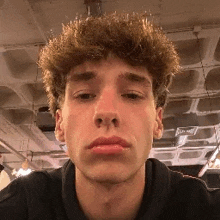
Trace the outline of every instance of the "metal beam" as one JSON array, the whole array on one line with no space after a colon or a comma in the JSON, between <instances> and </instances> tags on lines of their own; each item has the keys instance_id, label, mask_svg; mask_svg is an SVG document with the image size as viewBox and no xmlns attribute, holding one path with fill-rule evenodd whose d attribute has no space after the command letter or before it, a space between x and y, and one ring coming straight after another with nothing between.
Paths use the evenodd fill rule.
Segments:
<instances>
[{"instance_id":1,"label":"metal beam","mask_svg":"<svg viewBox=\"0 0 220 220\"><path fill-rule=\"evenodd\" d=\"M62 150L56 150L54 151L36 151L38 152L29 151L27 155L30 156L34 157L38 156L42 156L55 155L62 155L66 153Z\"/></svg>"},{"instance_id":2,"label":"metal beam","mask_svg":"<svg viewBox=\"0 0 220 220\"><path fill-rule=\"evenodd\" d=\"M213 152L209 159L208 159L206 163L200 171L198 175L198 177L202 177L204 175L208 168L210 162L214 160L219 152L219 146L217 146L215 150Z\"/></svg>"},{"instance_id":3,"label":"metal beam","mask_svg":"<svg viewBox=\"0 0 220 220\"><path fill-rule=\"evenodd\" d=\"M41 170L41 168L34 163L30 161L26 157L16 150L1 139L0 140L0 145L5 148L5 149L9 151L15 155L20 159L23 161L25 161L27 159L28 161L28 163L32 169L33 168L35 170Z\"/></svg>"},{"instance_id":4,"label":"metal beam","mask_svg":"<svg viewBox=\"0 0 220 220\"><path fill-rule=\"evenodd\" d=\"M35 43L19 44L12 44L4 45L0 45L0 52L4 52L8 50L17 50L21 49L19 50L24 49L32 49L36 48L39 49L39 47L46 45L45 44L44 42L33 42Z\"/></svg>"}]
</instances>

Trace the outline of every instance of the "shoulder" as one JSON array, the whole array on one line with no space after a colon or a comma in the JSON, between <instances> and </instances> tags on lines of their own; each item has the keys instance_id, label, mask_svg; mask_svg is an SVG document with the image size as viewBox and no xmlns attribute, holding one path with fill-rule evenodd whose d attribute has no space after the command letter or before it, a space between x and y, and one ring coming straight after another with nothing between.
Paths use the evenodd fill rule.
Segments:
<instances>
[{"instance_id":1,"label":"shoulder","mask_svg":"<svg viewBox=\"0 0 220 220\"><path fill-rule=\"evenodd\" d=\"M41 194L43 193L50 181L49 179L49 175L45 172L34 172L26 176L20 177L12 181L7 187L0 191L0 204L1 204L7 200L9 200L15 198L26 199L27 197L31 192L32 191L36 193L36 191L40 193Z\"/></svg>"},{"instance_id":2,"label":"shoulder","mask_svg":"<svg viewBox=\"0 0 220 220\"><path fill-rule=\"evenodd\" d=\"M209 206L216 204L220 205L220 189L213 190L207 187L206 183L204 181L197 178L196 178L190 177L192 178L187 178L180 181L177 185L175 190L175 194L177 195L179 194L183 196L183 193L185 196L181 198L185 199L184 198L184 197L187 199L191 201L198 202L202 205L211 205Z\"/></svg>"},{"instance_id":3,"label":"shoulder","mask_svg":"<svg viewBox=\"0 0 220 220\"><path fill-rule=\"evenodd\" d=\"M16 215L16 219L20 219L24 220L28 214L32 212L32 208L36 213L36 206L38 210L44 210L48 206L48 202L51 197L51 191L54 187L53 182L51 175L47 172L34 172L26 176L18 178L13 181L5 188L0 192L0 213L1 219L13 219ZM59 176L59 170L56 170L52 172L58 176Z\"/></svg>"},{"instance_id":4,"label":"shoulder","mask_svg":"<svg viewBox=\"0 0 220 220\"><path fill-rule=\"evenodd\" d=\"M5 220L8 219L13 219L16 215L16 219L26 219L27 214L26 201L26 197L24 193L24 188L22 187L21 180L19 179L15 179L17 180L12 181L7 187L0 191L0 213L1 219Z\"/></svg>"},{"instance_id":5,"label":"shoulder","mask_svg":"<svg viewBox=\"0 0 220 220\"><path fill-rule=\"evenodd\" d=\"M168 193L168 198L164 207L164 214L163 219L194 219L220 219L220 189L214 190L209 189L204 181L198 178L193 177L185 175L179 172L173 171L168 168L161 162L155 159L151 159L153 165L154 177L158 180L154 182L161 182L164 186L166 182L166 186L165 188Z\"/></svg>"},{"instance_id":6,"label":"shoulder","mask_svg":"<svg viewBox=\"0 0 220 220\"><path fill-rule=\"evenodd\" d=\"M211 219L220 218L220 189L214 190L209 189L204 181L197 178L182 175L184 176L172 186L169 202L168 206L172 207L172 212L185 217L185 219Z\"/></svg>"}]
</instances>

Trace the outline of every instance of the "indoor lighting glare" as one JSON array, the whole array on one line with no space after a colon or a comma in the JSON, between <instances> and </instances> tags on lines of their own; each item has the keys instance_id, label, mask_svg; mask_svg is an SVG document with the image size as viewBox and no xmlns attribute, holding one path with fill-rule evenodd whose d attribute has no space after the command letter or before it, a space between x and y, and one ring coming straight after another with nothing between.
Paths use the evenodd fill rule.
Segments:
<instances>
[{"instance_id":1,"label":"indoor lighting glare","mask_svg":"<svg viewBox=\"0 0 220 220\"><path fill-rule=\"evenodd\" d=\"M13 169L12 175L15 175L16 177L25 176L31 173L33 171L29 168L25 170L22 168L21 167L18 171L14 170Z\"/></svg>"},{"instance_id":2,"label":"indoor lighting glare","mask_svg":"<svg viewBox=\"0 0 220 220\"><path fill-rule=\"evenodd\" d=\"M220 168L220 160L218 159L216 159L214 165L215 163L215 167Z\"/></svg>"},{"instance_id":3,"label":"indoor lighting glare","mask_svg":"<svg viewBox=\"0 0 220 220\"><path fill-rule=\"evenodd\" d=\"M31 173L32 171L30 168L26 170L25 170L22 168L21 167L17 173L18 176L25 176Z\"/></svg>"},{"instance_id":4,"label":"indoor lighting glare","mask_svg":"<svg viewBox=\"0 0 220 220\"><path fill-rule=\"evenodd\" d=\"M215 160L209 163L209 168L214 169L220 169L220 159L216 158Z\"/></svg>"},{"instance_id":5,"label":"indoor lighting glare","mask_svg":"<svg viewBox=\"0 0 220 220\"><path fill-rule=\"evenodd\" d=\"M22 164L22 168L21 168L17 171L14 169L12 173L12 175L15 175L16 177L25 176L31 173L32 171L29 167L28 160L26 159Z\"/></svg>"}]
</instances>

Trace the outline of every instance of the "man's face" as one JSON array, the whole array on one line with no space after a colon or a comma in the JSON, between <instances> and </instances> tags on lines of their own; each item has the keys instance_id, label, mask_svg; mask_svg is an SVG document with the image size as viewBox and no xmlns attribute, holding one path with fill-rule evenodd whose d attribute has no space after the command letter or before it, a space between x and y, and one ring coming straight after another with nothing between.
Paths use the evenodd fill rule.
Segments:
<instances>
[{"instance_id":1,"label":"man's face","mask_svg":"<svg viewBox=\"0 0 220 220\"><path fill-rule=\"evenodd\" d=\"M69 157L76 166L76 171L81 173L87 178L99 181L121 182L132 177L144 165L152 146L153 138L161 138L163 128L162 121L162 108L156 109L152 89L152 79L145 67L132 67L121 60L117 58L107 58L109 59L96 62L86 62L72 69L68 76L64 101L62 109L58 110L56 116L56 135L59 140L66 142ZM115 136L122 138L130 145L118 151L101 151L89 148L90 144L99 137L109 138Z\"/></svg>"}]
</instances>

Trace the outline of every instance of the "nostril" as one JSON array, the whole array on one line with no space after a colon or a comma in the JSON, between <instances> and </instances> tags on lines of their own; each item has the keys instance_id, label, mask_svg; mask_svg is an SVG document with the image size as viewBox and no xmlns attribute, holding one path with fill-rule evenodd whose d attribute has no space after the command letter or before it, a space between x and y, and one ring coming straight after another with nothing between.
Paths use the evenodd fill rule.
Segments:
<instances>
[{"instance_id":1,"label":"nostril","mask_svg":"<svg viewBox=\"0 0 220 220\"><path fill-rule=\"evenodd\" d=\"M112 121L116 128L117 127L119 126L119 122L116 118L112 120Z\"/></svg>"},{"instance_id":2,"label":"nostril","mask_svg":"<svg viewBox=\"0 0 220 220\"><path fill-rule=\"evenodd\" d=\"M97 122L100 123L102 122L102 119L98 118L100 119L97 119Z\"/></svg>"},{"instance_id":3,"label":"nostril","mask_svg":"<svg viewBox=\"0 0 220 220\"><path fill-rule=\"evenodd\" d=\"M101 116L96 118L95 121L96 126L100 127L101 126L111 126L111 124L114 124L115 127L118 127L119 123L118 119L115 117L108 117L105 115L104 117L103 115Z\"/></svg>"}]
</instances>

